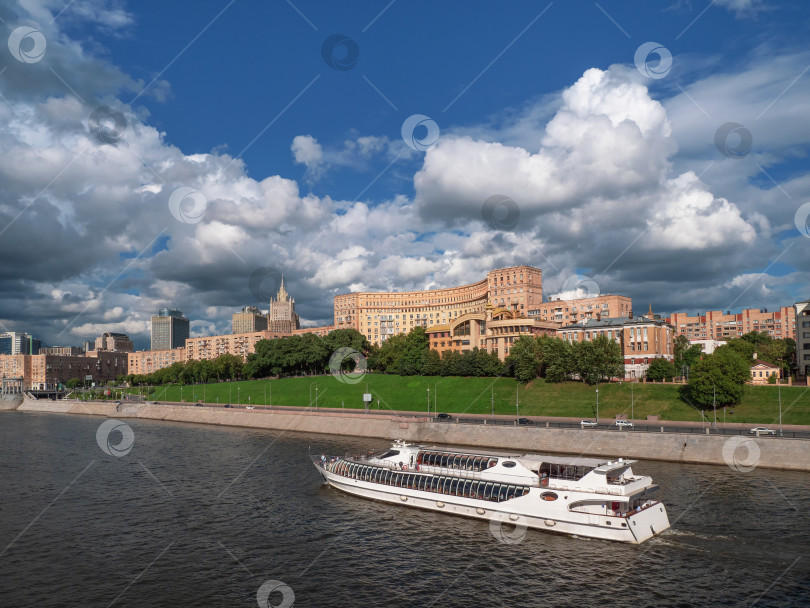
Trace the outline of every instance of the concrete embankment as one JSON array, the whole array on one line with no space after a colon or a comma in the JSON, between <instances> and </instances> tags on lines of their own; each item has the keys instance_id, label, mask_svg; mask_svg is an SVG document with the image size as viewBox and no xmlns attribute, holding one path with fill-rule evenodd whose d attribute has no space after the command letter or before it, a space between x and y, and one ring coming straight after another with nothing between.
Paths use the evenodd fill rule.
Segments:
<instances>
[{"instance_id":1,"label":"concrete embankment","mask_svg":"<svg viewBox=\"0 0 810 608\"><path fill-rule=\"evenodd\" d=\"M227 409L215 407L197 407L186 405L121 405L99 402L69 402L37 401L26 399L17 411L94 415L120 419L139 418L182 422L389 439L399 439L428 444L453 444L523 451L548 452L707 464L727 464L736 468L760 467L810 471L810 440L802 439L678 433L626 432L583 429L546 428L542 426L515 426L460 424L434 421L424 416L405 416L346 413L330 410L311 411Z\"/></svg>"}]
</instances>

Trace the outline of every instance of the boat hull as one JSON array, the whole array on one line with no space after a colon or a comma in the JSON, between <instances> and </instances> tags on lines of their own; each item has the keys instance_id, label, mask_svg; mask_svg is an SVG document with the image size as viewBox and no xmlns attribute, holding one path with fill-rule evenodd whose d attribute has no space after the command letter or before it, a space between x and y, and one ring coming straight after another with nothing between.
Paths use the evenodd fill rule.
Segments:
<instances>
[{"instance_id":1,"label":"boat hull","mask_svg":"<svg viewBox=\"0 0 810 608\"><path fill-rule=\"evenodd\" d=\"M422 509L490 521L493 535L507 543L520 542L525 534L525 529L530 528L564 534L637 544L659 534L670 527L665 507L660 502L626 517L604 515L570 510L569 506L581 498L576 493L557 489L558 499L551 502L542 499L541 493L548 493L549 488L531 488L529 494L503 502L491 502L477 499L390 486L346 477L324 469L319 463L315 464L327 483L337 489L356 496ZM500 524L511 524L516 529L506 528L502 529Z\"/></svg>"}]
</instances>

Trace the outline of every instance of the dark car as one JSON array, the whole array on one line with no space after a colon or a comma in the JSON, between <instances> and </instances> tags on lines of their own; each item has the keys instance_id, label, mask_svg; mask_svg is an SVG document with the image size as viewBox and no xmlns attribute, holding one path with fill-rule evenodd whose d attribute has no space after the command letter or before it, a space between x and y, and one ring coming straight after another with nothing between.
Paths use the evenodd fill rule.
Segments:
<instances>
[{"instance_id":1,"label":"dark car","mask_svg":"<svg viewBox=\"0 0 810 608\"><path fill-rule=\"evenodd\" d=\"M197 407L201 407L204 405L201 403L196 403L195 406Z\"/></svg>"},{"instance_id":2,"label":"dark car","mask_svg":"<svg viewBox=\"0 0 810 608\"><path fill-rule=\"evenodd\" d=\"M436 420L441 421L448 421L454 419L452 418L454 417L449 414L445 413L440 413L436 415Z\"/></svg>"},{"instance_id":3,"label":"dark car","mask_svg":"<svg viewBox=\"0 0 810 608\"><path fill-rule=\"evenodd\" d=\"M229 408L233 407L229 404L224 405L225 408Z\"/></svg>"},{"instance_id":4,"label":"dark car","mask_svg":"<svg viewBox=\"0 0 810 608\"><path fill-rule=\"evenodd\" d=\"M526 418L519 418L518 421L517 421L519 425L534 425L535 423L534 421Z\"/></svg>"}]
</instances>

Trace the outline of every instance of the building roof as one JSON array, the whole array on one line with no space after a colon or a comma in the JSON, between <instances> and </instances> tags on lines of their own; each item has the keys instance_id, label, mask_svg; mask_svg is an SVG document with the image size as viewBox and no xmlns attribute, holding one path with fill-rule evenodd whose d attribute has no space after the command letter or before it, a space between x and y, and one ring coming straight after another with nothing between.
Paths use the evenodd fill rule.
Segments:
<instances>
[{"instance_id":1,"label":"building roof","mask_svg":"<svg viewBox=\"0 0 810 608\"><path fill-rule=\"evenodd\" d=\"M666 324L666 320L655 318L651 318L643 316L631 317L633 318L619 317L614 317L597 319L589 318L561 327L560 330L586 329L614 327L620 327L631 324L651 324L662 325Z\"/></svg>"},{"instance_id":2,"label":"building roof","mask_svg":"<svg viewBox=\"0 0 810 608\"><path fill-rule=\"evenodd\" d=\"M426 333L430 333L442 331L448 331L450 330L450 326L446 324L442 324L440 325L436 325L426 328L425 331Z\"/></svg>"},{"instance_id":3,"label":"building roof","mask_svg":"<svg viewBox=\"0 0 810 608\"><path fill-rule=\"evenodd\" d=\"M777 368L777 370L779 366L770 363L759 359L757 359L752 363L751 368L755 367L762 366L770 368Z\"/></svg>"}]
</instances>

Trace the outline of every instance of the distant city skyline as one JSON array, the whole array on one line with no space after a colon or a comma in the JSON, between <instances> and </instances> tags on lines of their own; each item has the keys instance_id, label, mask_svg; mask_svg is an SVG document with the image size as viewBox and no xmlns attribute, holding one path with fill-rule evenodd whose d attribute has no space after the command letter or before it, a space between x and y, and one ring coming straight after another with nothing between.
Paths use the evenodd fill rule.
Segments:
<instances>
[{"instance_id":1,"label":"distant city skyline","mask_svg":"<svg viewBox=\"0 0 810 608\"><path fill-rule=\"evenodd\" d=\"M602 3L482 4L461 13L455 5L420 2L347 5L197 1L193 11L181 3L144 4L126 0L11 0L0 5L0 181L0 331L28 332L48 345L78 345L106 333L126 333L140 349L149 344L151 316L161 307L179 307L190 320L190 337L229 333L234 312L247 305L266 309L283 276L302 326L331 324L334 296L354 292L414 291L471 284L493 269L523 264L541 267L546 296L580 286L630 297L641 311L697 313L788 306L810 297L810 189L806 161L810 146L806 101L810 96L810 55L804 35L810 25L810 4L743 0Z\"/></svg>"}]
</instances>

